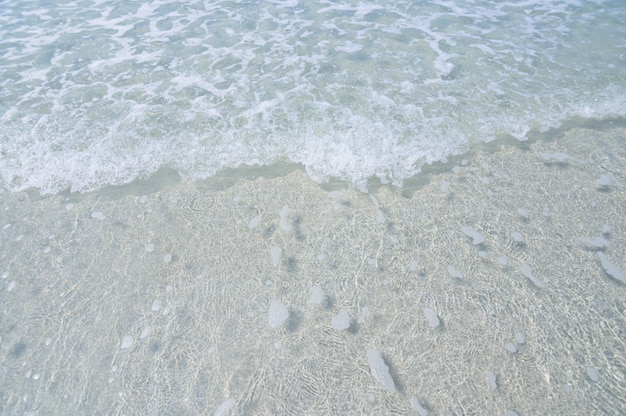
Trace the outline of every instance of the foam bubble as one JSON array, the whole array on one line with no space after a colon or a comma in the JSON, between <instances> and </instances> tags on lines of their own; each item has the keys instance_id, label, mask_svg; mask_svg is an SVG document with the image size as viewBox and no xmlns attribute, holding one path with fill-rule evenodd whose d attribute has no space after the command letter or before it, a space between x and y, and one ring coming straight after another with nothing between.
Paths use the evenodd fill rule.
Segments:
<instances>
[{"instance_id":1,"label":"foam bubble","mask_svg":"<svg viewBox=\"0 0 626 416\"><path fill-rule=\"evenodd\" d=\"M589 246L593 248L602 249L607 247L609 243L608 242L605 238L601 237L597 237L592 239L585 237L581 237L580 241Z\"/></svg>"},{"instance_id":2,"label":"foam bubble","mask_svg":"<svg viewBox=\"0 0 626 416\"><path fill-rule=\"evenodd\" d=\"M150 336L152 333L152 327L149 325L147 325L141 332L139 338L142 339L143 339Z\"/></svg>"},{"instance_id":3,"label":"foam bubble","mask_svg":"<svg viewBox=\"0 0 626 416\"><path fill-rule=\"evenodd\" d=\"M605 254L599 251L597 254L600 260L602 267L606 273L608 275L615 280L620 282L626 284L626 277L614 264L610 262Z\"/></svg>"},{"instance_id":4,"label":"foam bubble","mask_svg":"<svg viewBox=\"0 0 626 416\"><path fill-rule=\"evenodd\" d=\"M489 387L491 391L495 391L497 388L497 381L496 377L494 373L490 371L489 370L486 374Z\"/></svg>"},{"instance_id":5,"label":"foam bubble","mask_svg":"<svg viewBox=\"0 0 626 416\"><path fill-rule=\"evenodd\" d=\"M223 416L227 415L232 408L236 405L236 402L234 398L229 398L220 404L216 409L213 414L215 416Z\"/></svg>"},{"instance_id":6,"label":"foam bubble","mask_svg":"<svg viewBox=\"0 0 626 416\"><path fill-rule=\"evenodd\" d=\"M447 270L450 275L451 276L456 278L463 279L464 277L462 273L452 265L448 265L447 268Z\"/></svg>"},{"instance_id":7,"label":"foam bubble","mask_svg":"<svg viewBox=\"0 0 626 416\"><path fill-rule=\"evenodd\" d=\"M593 367L587 367L586 370L587 377L593 382L595 383L596 382L599 380L599 376L597 370Z\"/></svg>"},{"instance_id":8,"label":"foam bubble","mask_svg":"<svg viewBox=\"0 0 626 416\"><path fill-rule=\"evenodd\" d=\"M520 264L520 270L524 276L530 280L535 286L540 287L540 288L544 286L544 283L540 280L535 277L530 266L526 264L522 264L521 266Z\"/></svg>"},{"instance_id":9,"label":"foam bubble","mask_svg":"<svg viewBox=\"0 0 626 416\"><path fill-rule=\"evenodd\" d=\"M538 152L538 155L542 158L547 161L556 161L562 163L563 163L569 160L576 161L580 162L580 161L576 159L565 153L560 152L554 153L550 153Z\"/></svg>"},{"instance_id":10,"label":"foam bubble","mask_svg":"<svg viewBox=\"0 0 626 416\"><path fill-rule=\"evenodd\" d=\"M279 223L280 227L283 231L287 232L291 231L291 226L288 221L287 216L288 215L290 211L289 207L286 205L281 208L281 209L279 213L280 218Z\"/></svg>"},{"instance_id":11,"label":"foam bubble","mask_svg":"<svg viewBox=\"0 0 626 416\"><path fill-rule=\"evenodd\" d=\"M372 374L375 379L392 394L396 392L396 388L395 383L390 375L389 368L380 354L377 350L369 349L367 351L367 360Z\"/></svg>"},{"instance_id":12,"label":"foam bubble","mask_svg":"<svg viewBox=\"0 0 626 416\"><path fill-rule=\"evenodd\" d=\"M483 243L484 241L484 236L471 227L469 226L463 226L462 229L463 233L467 236L471 238L472 238L472 243L475 245L479 245Z\"/></svg>"},{"instance_id":13,"label":"foam bubble","mask_svg":"<svg viewBox=\"0 0 626 416\"><path fill-rule=\"evenodd\" d=\"M279 264L282 253L282 249L281 248L277 246L273 246L270 250L271 260L272 258L272 263L276 268Z\"/></svg>"},{"instance_id":14,"label":"foam bubble","mask_svg":"<svg viewBox=\"0 0 626 416\"><path fill-rule=\"evenodd\" d=\"M514 343L509 342L505 344L505 349L510 353L515 353L517 352L517 348Z\"/></svg>"},{"instance_id":15,"label":"foam bubble","mask_svg":"<svg viewBox=\"0 0 626 416\"><path fill-rule=\"evenodd\" d=\"M424 407L420 405L419 400L415 397L411 397L409 401L411 405L412 408L417 412L419 416L426 416L428 415L428 411Z\"/></svg>"},{"instance_id":16,"label":"foam bubble","mask_svg":"<svg viewBox=\"0 0 626 416\"><path fill-rule=\"evenodd\" d=\"M424 308L424 313L427 319L429 324L432 328L436 328L440 326L440 320L436 312L432 309L427 307L428 308Z\"/></svg>"},{"instance_id":17,"label":"foam bubble","mask_svg":"<svg viewBox=\"0 0 626 416\"><path fill-rule=\"evenodd\" d=\"M258 215L254 217L249 221L248 226L250 229L254 229L258 226L260 222L262 217L261 215Z\"/></svg>"},{"instance_id":18,"label":"foam bubble","mask_svg":"<svg viewBox=\"0 0 626 416\"><path fill-rule=\"evenodd\" d=\"M127 349L131 347L134 343L134 339L133 336L129 335L125 335L127 336L124 336L121 342L120 348L123 349Z\"/></svg>"},{"instance_id":19,"label":"foam bubble","mask_svg":"<svg viewBox=\"0 0 626 416\"><path fill-rule=\"evenodd\" d=\"M349 329L350 325L350 319L347 310L342 308L337 315L334 316L331 320L331 324L335 329L340 330L345 330Z\"/></svg>"},{"instance_id":20,"label":"foam bubble","mask_svg":"<svg viewBox=\"0 0 626 416\"><path fill-rule=\"evenodd\" d=\"M309 301L308 299L308 304L315 305L321 305L324 301L326 297L326 296L322 288L316 285L315 285L311 287Z\"/></svg>"},{"instance_id":21,"label":"foam bubble","mask_svg":"<svg viewBox=\"0 0 626 416\"><path fill-rule=\"evenodd\" d=\"M609 176L605 175L601 175L600 178L595 181L595 183L601 187L605 187L609 186L613 182L611 178Z\"/></svg>"},{"instance_id":22,"label":"foam bubble","mask_svg":"<svg viewBox=\"0 0 626 416\"><path fill-rule=\"evenodd\" d=\"M282 326L288 319L289 315L288 309L281 302L277 300L273 300L270 304L268 314L268 320L270 328L278 328Z\"/></svg>"}]
</instances>

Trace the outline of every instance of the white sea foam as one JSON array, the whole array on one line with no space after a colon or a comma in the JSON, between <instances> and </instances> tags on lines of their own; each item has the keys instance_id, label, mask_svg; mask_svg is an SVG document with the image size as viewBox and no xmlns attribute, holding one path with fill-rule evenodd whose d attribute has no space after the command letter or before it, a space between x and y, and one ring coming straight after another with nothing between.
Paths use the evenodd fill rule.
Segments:
<instances>
[{"instance_id":1,"label":"white sea foam","mask_svg":"<svg viewBox=\"0 0 626 416\"><path fill-rule=\"evenodd\" d=\"M248 3L216 1L189 7L164 8L155 3L129 7L122 16L103 1L46 2L32 7L18 3L0 15L0 47L4 52L0 75L0 177L10 190L37 188L43 192L86 191L147 177L164 167L175 169L184 179L209 178L224 168L245 165L271 165L281 160L301 164L314 180L343 179L365 188L369 177L398 185L426 165L466 151L471 145L507 135L524 141L532 130L544 131L574 118L602 119L626 115L626 56L621 52L626 9L607 2L556 0L547 8L544 1L527 0L522 7L493 0L420 2L404 0L382 5L372 3L286 2ZM573 162L566 153L538 153L545 161ZM567 51L594 50L589 60ZM38 25L31 24L35 12Z\"/></svg>"}]
</instances>

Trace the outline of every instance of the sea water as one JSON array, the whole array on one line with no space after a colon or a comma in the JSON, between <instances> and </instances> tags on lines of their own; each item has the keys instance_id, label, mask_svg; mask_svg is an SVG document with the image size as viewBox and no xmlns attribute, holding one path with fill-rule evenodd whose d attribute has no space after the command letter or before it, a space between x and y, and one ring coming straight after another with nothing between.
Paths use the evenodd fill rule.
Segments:
<instances>
[{"instance_id":1,"label":"sea water","mask_svg":"<svg viewBox=\"0 0 626 416\"><path fill-rule=\"evenodd\" d=\"M243 415L402 414L437 415L620 414L626 406L626 262L625 128L626 102L626 10L621 1L470 1L284 1L137 2L75 1L0 3L0 304L0 414L110 414Z\"/></svg>"},{"instance_id":2,"label":"sea water","mask_svg":"<svg viewBox=\"0 0 626 416\"><path fill-rule=\"evenodd\" d=\"M303 166L311 178L320 182L335 178L362 185L373 178L399 185L426 165L468 151L473 145L508 137L525 140L530 132L547 130L575 120L602 120L626 115L626 9L621 0L487 1L302 1L118 2L106 1L14 2L0 8L0 173L6 187L12 191L35 188L44 193L97 190L106 185L126 183L151 176L161 168L170 168L187 180L211 177L224 168L289 162Z\"/></svg>"}]
</instances>

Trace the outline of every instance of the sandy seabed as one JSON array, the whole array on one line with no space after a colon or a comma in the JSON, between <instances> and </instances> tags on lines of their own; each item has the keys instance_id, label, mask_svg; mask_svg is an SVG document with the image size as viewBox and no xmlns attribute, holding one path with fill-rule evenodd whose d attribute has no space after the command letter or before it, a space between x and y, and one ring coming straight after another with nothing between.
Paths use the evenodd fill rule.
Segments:
<instances>
[{"instance_id":1,"label":"sandy seabed","mask_svg":"<svg viewBox=\"0 0 626 416\"><path fill-rule=\"evenodd\" d=\"M572 128L549 139L473 152L449 164L454 167L438 173L425 173L402 189L379 185L368 194L339 185L319 186L298 169L272 177L240 178L220 187L215 182L181 183L153 188L138 184L81 195L38 196L4 191L0 198L0 414L222 415L391 414L443 415L620 414L626 407L626 282L621 281L626 268L626 129L615 126L602 129Z\"/></svg>"}]
</instances>

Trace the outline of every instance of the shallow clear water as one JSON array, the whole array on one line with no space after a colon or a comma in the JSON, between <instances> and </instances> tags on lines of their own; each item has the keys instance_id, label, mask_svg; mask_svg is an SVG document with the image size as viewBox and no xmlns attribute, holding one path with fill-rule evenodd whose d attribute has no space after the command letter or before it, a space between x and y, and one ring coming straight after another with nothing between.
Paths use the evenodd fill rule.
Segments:
<instances>
[{"instance_id":1,"label":"shallow clear water","mask_svg":"<svg viewBox=\"0 0 626 416\"><path fill-rule=\"evenodd\" d=\"M336 186L323 189L298 169L274 177L238 178L225 187L210 181L189 183L139 182L115 189L41 197L35 192L0 192L0 414L28 414L298 415L405 414L436 415L619 414L626 405L626 262L626 220L624 128L607 123L604 129L566 129L556 138L503 147L496 152L478 151L446 172L430 174L418 189L384 186L369 194Z\"/></svg>"},{"instance_id":2,"label":"shallow clear water","mask_svg":"<svg viewBox=\"0 0 626 416\"><path fill-rule=\"evenodd\" d=\"M626 11L620 1L529 1L521 2L205 2L15 2L0 9L0 176L0 285L0 414L158 414L162 415L391 414L445 415L618 414L626 407L626 216L626 84Z\"/></svg>"},{"instance_id":3,"label":"shallow clear water","mask_svg":"<svg viewBox=\"0 0 626 416\"><path fill-rule=\"evenodd\" d=\"M35 187L46 193L64 190L84 191L147 177L163 167L174 169L187 179L207 178L224 168L286 161L302 164L313 179L321 181L334 177L360 184L373 176L397 184L418 172L421 166L468 150L472 145L511 135L523 141L529 131L547 129L577 118L599 119L626 115L626 11L621 1L434 1L320 2L292 1L141 2L85 1L44 2L18 1L0 11L0 171L4 183L13 191Z\"/></svg>"}]
</instances>

